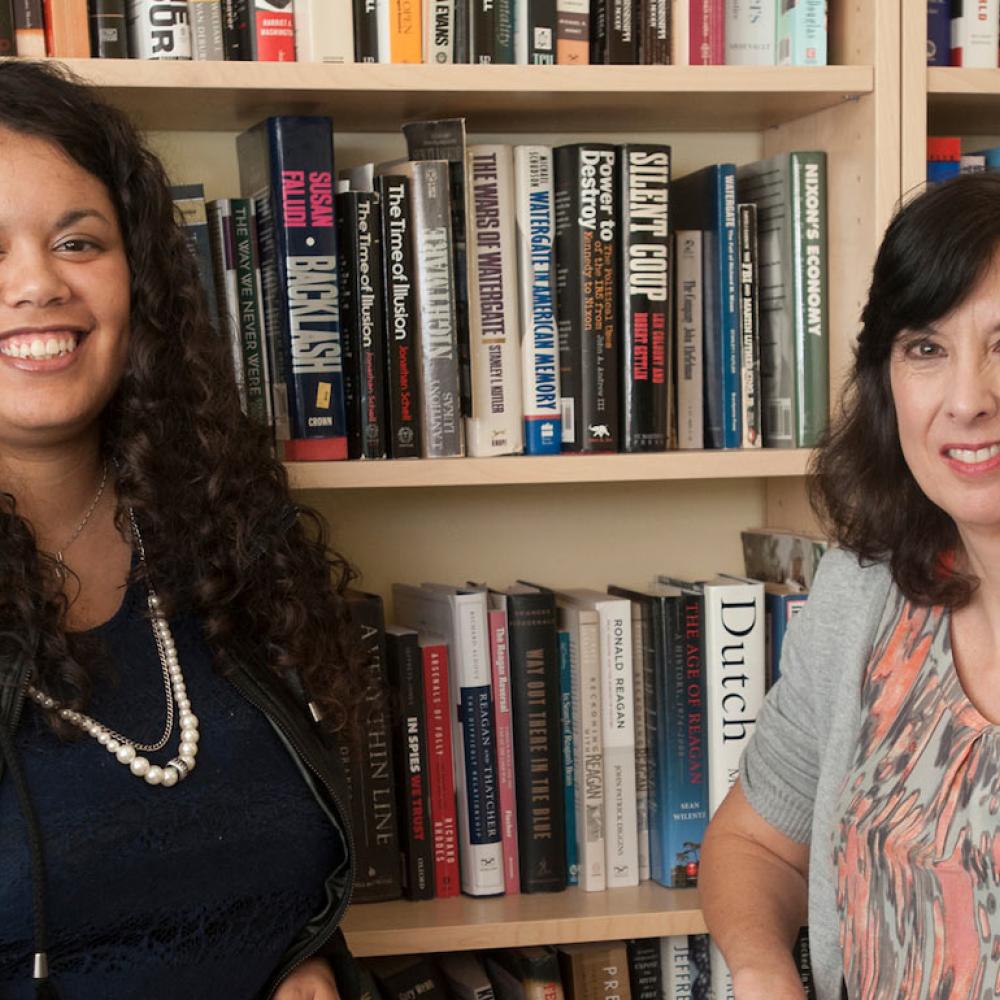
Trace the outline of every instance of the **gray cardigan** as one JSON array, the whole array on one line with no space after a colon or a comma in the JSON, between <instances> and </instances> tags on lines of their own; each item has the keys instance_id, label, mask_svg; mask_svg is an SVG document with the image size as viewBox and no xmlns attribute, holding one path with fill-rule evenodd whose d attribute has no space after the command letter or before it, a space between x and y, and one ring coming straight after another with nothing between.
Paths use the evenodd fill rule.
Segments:
<instances>
[{"instance_id":1,"label":"gray cardigan","mask_svg":"<svg viewBox=\"0 0 1000 1000\"><path fill-rule=\"evenodd\" d=\"M810 844L808 907L811 958L818 1000L839 1000L842 970L832 836L837 821L835 807L843 778L853 765L860 729L860 685L892 583L887 564L861 566L855 556L835 548L823 558L807 603L788 631L782 652L780 679L769 692L741 761L740 780L748 801L765 820L797 842Z\"/></svg>"}]
</instances>

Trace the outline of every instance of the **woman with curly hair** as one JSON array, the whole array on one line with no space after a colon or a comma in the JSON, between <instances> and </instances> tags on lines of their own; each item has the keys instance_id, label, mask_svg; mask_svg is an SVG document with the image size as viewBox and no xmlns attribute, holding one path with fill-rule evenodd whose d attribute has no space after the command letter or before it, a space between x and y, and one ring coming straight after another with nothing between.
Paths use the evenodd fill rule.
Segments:
<instances>
[{"instance_id":1,"label":"woman with curly hair","mask_svg":"<svg viewBox=\"0 0 1000 1000\"><path fill-rule=\"evenodd\" d=\"M742 760L739 779L710 824L702 855L701 888L706 921L730 965L737 1000L790 1000L805 997L789 951L801 924L807 923L818 1000L973 998L996 995L1000 979L1000 467L1000 174L963 176L924 192L901 209L887 230L877 258L843 411L816 455L811 478L812 502L839 546L824 558L805 609L792 626L782 653L781 678L770 691Z\"/></svg>"},{"instance_id":2,"label":"woman with curly hair","mask_svg":"<svg viewBox=\"0 0 1000 1000\"><path fill-rule=\"evenodd\" d=\"M63 71L23 61L0 62L0 752L0 995L64 997L329 999L337 995L324 955L344 945L337 929L352 888L351 846L330 733L348 726L356 703L342 590L350 574L343 560L329 556L319 517L291 502L283 466L270 454L267 432L242 416L223 338L214 333L162 168L125 117ZM305 714L307 700L325 720L323 732Z\"/></svg>"}]
</instances>

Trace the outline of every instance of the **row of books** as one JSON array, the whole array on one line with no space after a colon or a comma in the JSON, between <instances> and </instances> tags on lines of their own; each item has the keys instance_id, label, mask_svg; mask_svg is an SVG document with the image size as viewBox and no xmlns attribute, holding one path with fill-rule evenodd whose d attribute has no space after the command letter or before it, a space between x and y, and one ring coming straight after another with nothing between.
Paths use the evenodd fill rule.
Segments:
<instances>
[{"instance_id":1,"label":"row of books","mask_svg":"<svg viewBox=\"0 0 1000 1000\"><path fill-rule=\"evenodd\" d=\"M287 459L448 457L715 448L812 446L826 424L828 404L828 331L826 155L805 150L742 166L719 163L672 181L669 145L584 143L559 147L468 145L461 118L404 125L408 160L348 169L333 192L332 123L322 118L273 118L238 139L243 199L222 199L208 218L196 188L177 192L200 259L207 292L234 347L234 366L252 416L275 425Z\"/></svg>"},{"instance_id":2,"label":"row of books","mask_svg":"<svg viewBox=\"0 0 1000 1000\"><path fill-rule=\"evenodd\" d=\"M927 66L997 68L1000 63L1000 0L927 0Z\"/></svg>"},{"instance_id":3,"label":"row of books","mask_svg":"<svg viewBox=\"0 0 1000 1000\"><path fill-rule=\"evenodd\" d=\"M962 174L988 171L1000 171L1000 147L994 147L963 153L961 136L936 136L927 138L927 182L937 183Z\"/></svg>"},{"instance_id":4,"label":"row of books","mask_svg":"<svg viewBox=\"0 0 1000 1000\"><path fill-rule=\"evenodd\" d=\"M347 0L0 0L0 56L75 58L129 58L179 60L225 60L353 62L351 16Z\"/></svg>"},{"instance_id":5,"label":"row of books","mask_svg":"<svg viewBox=\"0 0 1000 1000\"><path fill-rule=\"evenodd\" d=\"M480 585L393 585L394 625L386 625L381 597L352 591L349 606L365 655L374 709L363 748L349 755L352 816L359 862L354 900L417 899L561 891L571 884L595 892L652 879L670 888L696 885L702 833L709 817L728 791L765 690L774 675L787 623L804 602L822 543L772 531L746 532L746 566L770 582L724 576L698 583L661 575L648 589L552 589L523 582L499 591Z\"/></svg>"}]
</instances>

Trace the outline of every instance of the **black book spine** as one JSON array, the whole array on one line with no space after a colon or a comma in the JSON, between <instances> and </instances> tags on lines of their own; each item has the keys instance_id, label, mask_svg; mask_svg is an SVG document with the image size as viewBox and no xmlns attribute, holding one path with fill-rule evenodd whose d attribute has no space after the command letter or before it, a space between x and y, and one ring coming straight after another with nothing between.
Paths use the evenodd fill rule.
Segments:
<instances>
[{"instance_id":1,"label":"black book spine","mask_svg":"<svg viewBox=\"0 0 1000 1000\"><path fill-rule=\"evenodd\" d=\"M494 51L494 62L502 64L513 64L515 60L515 25L514 0L494 0L495 6Z\"/></svg>"},{"instance_id":2,"label":"black book spine","mask_svg":"<svg viewBox=\"0 0 1000 1000\"><path fill-rule=\"evenodd\" d=\"M355 58L356 62L378 62L378 20L376 0L353 0L354 6L354 38Z\"/></svg>"},{"instance_id":3,"label":"black book spine","mask_svg":"<svg viewBox=\"0 0 1000 1000\"><path fill-rule=\"evenodd\" d=\"M225 60L230 61L249 61L253 60L253 0L223 0L223 24Z\"/></svg>"},{"instance_id":4,"label":"black book spine","mask_svg":"<svg viewBox=\"0 0 1000 1000\"><path fill-rule=\"evenodd\" d=\"M672 60L672 10L670 0L639 0L638 25L639 51L639 60L643 65L661 65L670 64Z\"/></svg>"},{"instance_id":5,"label":"black book spine","mask_svg":"<svg viewBox=\"0 0 1000 1000\"><path fill-rule=\"evenodd\" d=\"M659 939L654 938L626 940L629 971L629 980L631 1000L660 1000L662 985Z\"/></svg>"},{"instance_id":6,"label":"black book spine","mask_svg":"<svg viewBox=\"0 0 1000 1000\"><path fill-rule=\"evenodd\" d=\"M760 337L758 284L758 242L757 207L755 203L739 203L737 216L739 265L739 297L741 349L741 409L744 447L755 447L760 445L762 438L762 394L760 360Z\"/></svg>"},{"instance_id":7,"label":"black book spine","mask_svg":"<svg viewBox=\"0 0 1000 1000\"><path fill-rule=\"evenodd\" d=\"M425 724L423 670L422 655L416 631L391 632L387 635L388 673L390 687L394 694L394 743L396 764L397 806L403 843L403 893L410 899L434 899L434 866L429 793L427 736Z\"/></svg>"},{"instance_id":8,"label":"black book spine","mask_svg":"<svg viewBox=\"0 0 1000 1000\"><path fill-rule=\"evenodd\" d=\"M362 651L367 707L363 737L354 748L341 747L341 752L346 758L346 770L349 778L352 824L356 854L354 901L378 901L399 898L402 892L390 715L387 702L386 641L382 600L377 595L349 592L347 600L351 620L357 632L358 648Z\"/></svg>"},{"instance_id":9,"label":"black book spine","mask_svg":"<svg viewBox=\"0 0 1000 1000\"><path fill-rule=\"evenodd\" d=\"M387 398L385 410L388 421L388 453L391 458L415 458L421 455L420 412L420 387L417 362L417 318L412 235L411 194L408 178L397 175L386 175L377 178L376 185L381 201L381 223L382 227L385 365Z\"/></svg>"},{"instance_id":10,"label":"black book spine","mask_svg":"<svg viewBox=\"0 0 1000 1000\"><path fill-rule=\"evenodd\" d=\"M382 459L386 457L385 381L380 208L379 198L376 193L351 191L337 194L337 217L340 260L341 317L344 352L345 398L348 421L348 458L353 459Z\"/></svg>"},{"instance_id":11,"label":"black book spine","mask_svg":"<svg viewBox=\"0 0 1000 1000\"><path fill-rule=\"evenodd\" d=\"M669 200L671 153L669 146L635 144L621 147L621 187L620 266L622 277L621 302L622 450L628 452L662 451L667 448L670 359L671 288Z\"/></svg>"},{"instance_id":12,"label":"black book spine","mask_svg":"<svg viewBox=\"0 0 1000 1000\"><path fill-rule=\"evenodd\" d=\"M455 0L455 6L454 63L459 64L467 64L471 62L471 40L470 36L471 30L470 6L468 0Z\"/></svg>"},{"instance_id":13,"label":"black book spine","mask_svg":"<svg viewBox=\"0 0 1000 1000\"><path fill-rule=\"evenodd\" d=\"M16 54L15 28L14 20L13 0L0 0L0 57L8 57Z\"/></svg>"},{"instance_id":14,"label":"black book spine","mask_svg":"<svg viewBox=\"0 0 1000 1000\"><path fill-rule=\"evenodd\" d=\"M472 43L471 62L478 64L493 63L497 61L496 55L497 35L497 13L495 0L471 0L471 39Z\"/></svg>"},{"instance_id":15,"label":"black book spine","mask_svg":"<svg viewBox=\"0 0 1000 1000\"><path fill-rule=\"evenodd\" d=\"M551 65L555 63L555 45L557 25L556 0L523 0L528 6L524 16L528 17L527 38L527 63L537 65Z\"/></svg>"},{"instance_id":16,"label":"black book spine","mask_svg":"<svg viewBox=\"0 0 1000 1000\"><path fill-rule=\"evenodd\" d=\"M520 883L522 893L560 891L566 887L565 815L560 734L560 669L555 595L551 592L507 595L508 624Z\"/></svg>"},{"instance_id":17,"label":"black book spine","mask_svg":"<svg viewBox=\"0 0 1000 1000\"><path fill-rule=\"evenodd\" d=\"M128 58L126 10L126 0L89 0L88 7L89 33L92 53L95 58ZM4 5L5 0L0 0L0 10ZM2 36L2 23L0 23L0 36Z\"/></svg>"},{"instance_id":18,"label":"black book spine","mask_svg":"<svg viewBox=\"0 0 1000 1000\"><path fill-rule=\"evenodd\" d=\"M609 64L637 64L639 59L636 0L603 0L608 6L608 22L606 60Z\"/></svg>"},{"instance_id":19,"label":"black book spine","mask_svg":"<svg viewBox=\"0 0 1000 1000\"><path fill-rule=\"evenodd\" d=\"M591 0L590 7L590 64L595 65L603 64L607 61L609 25L608 9L613 0Z\"/></svg>"}]
</instances>

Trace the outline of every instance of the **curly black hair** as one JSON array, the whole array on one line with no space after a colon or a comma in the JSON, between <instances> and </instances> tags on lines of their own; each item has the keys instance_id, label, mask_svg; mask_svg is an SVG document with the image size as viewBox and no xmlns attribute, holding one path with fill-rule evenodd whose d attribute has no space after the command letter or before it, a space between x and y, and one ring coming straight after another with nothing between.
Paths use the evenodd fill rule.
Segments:
<instances>
[{"instance_id":1,"label":"curly black hair","mask_svg":"<svg viewBox=\"0 0 1000 1000\"><path fill-rule=\"evenodd\" d=\"M58 65L16 60L0 62L0 128L49 141L104 184L116 208L131 271L130 349L125 375L101 418L102 449L116 471L116 526L126 534L129 507L141 525L148 567L166 614L192 613L201 621L220 673L256 661L282 676L294 671L333 729L343 729L363 701L356 647L343 594L354 573L345 560L328 548L327 528L318 513L291 500L285 468L273 455L268 431L242 414L226 339L216 334L202 294L196 263L177 218L164 168L124 113L105 102L95 90ZM17 513L14 497L0 488L0 663L32 656L41 685L76 707L84 708L94 680L95 666L84 663L77 638L64 629L67 606L53 558L38 550L31 527Z\"/></svg>"},{"instance_id":2,"label":"curly black hair","mask_svg":"<svg viewBox=\"0 0 1000 1000\"><path fill-rule=\"evenodd\" d=\"M958 529L950 516L924 494L907 465L900 444L889 373L892 344L903 329L919 329L942 318L964 302L994 262L1000 245L1000 174L989 172L962 176L928 188L901 207L889 225L877 255L852 368L838 416L819 445L810 470L809 490L812 506L833 538L868 561L888 560L895 582L908 598L918 603L960 607L969 601L979 581L959 571L943 572L948 555L959 547Z\"/></svg>"}]
</instances>

